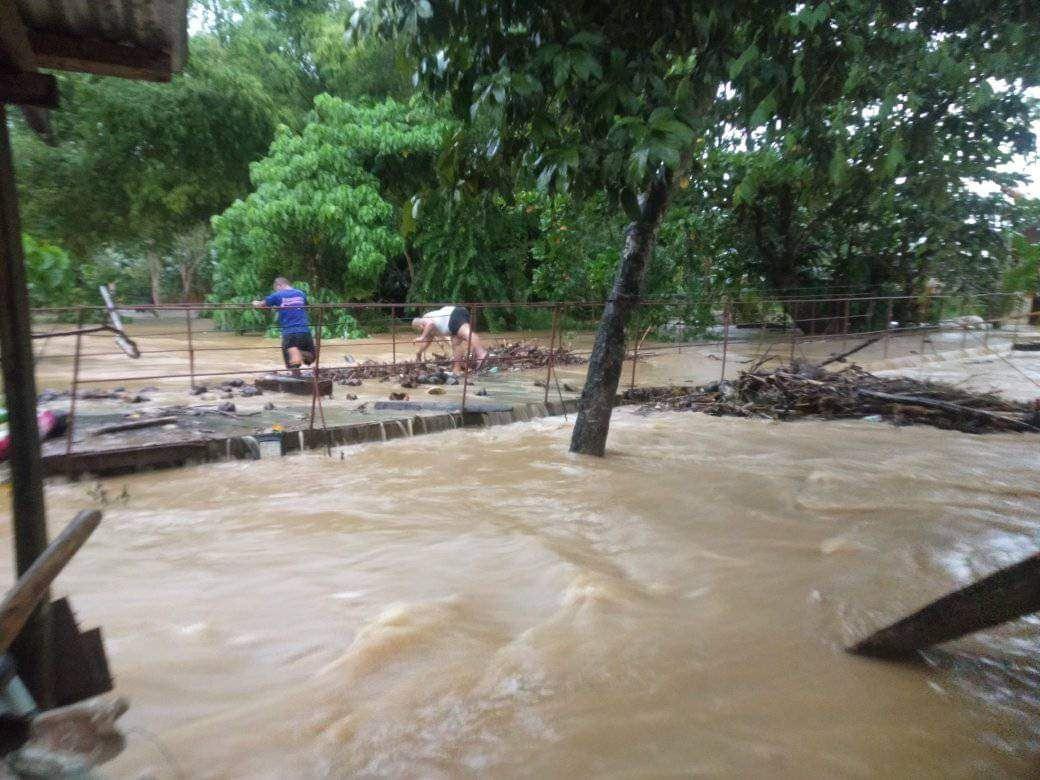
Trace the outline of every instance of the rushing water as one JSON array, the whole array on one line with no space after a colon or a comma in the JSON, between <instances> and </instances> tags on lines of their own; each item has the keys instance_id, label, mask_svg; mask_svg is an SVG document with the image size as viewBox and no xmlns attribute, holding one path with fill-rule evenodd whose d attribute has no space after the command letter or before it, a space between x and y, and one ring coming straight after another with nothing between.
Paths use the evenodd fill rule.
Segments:
<instances>
[{"instance_id":1,"label":"rushing water","mask_svg":"<svg viewBox=\"0 0 1040 780\"><path fill-rule=\"evenodd\" d=\"M849 657L842 646L944 592L1040 548L1036 440L1011 436L976 437L918 427L903 429L863 422L774 424L676 413L645 418L619 411L606 460L579 458L565 452L570 425L556 418L478 432L459 431L344 450L254 463L237 462L109 480L104 524L58 581L86 625L103 625L118 690L131 699L129 749L107 769L119 777L221 777L522 775L966 776L1034 773L1040 753L1039 622L1030 620L964 641L914 667ZM100 496L96 485L57 484L48 491L55 527Z\"/></svg>"}]
</instances>

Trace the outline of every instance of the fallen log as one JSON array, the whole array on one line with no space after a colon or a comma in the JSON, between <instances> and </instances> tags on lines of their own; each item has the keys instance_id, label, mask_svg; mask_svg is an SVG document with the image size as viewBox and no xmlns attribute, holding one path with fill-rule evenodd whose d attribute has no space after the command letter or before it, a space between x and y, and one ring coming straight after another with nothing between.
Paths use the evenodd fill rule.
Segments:
<instances>
[{"instance_id":1,"label":"fallen log","mask_svg":"<svg viewBox=\"0 0 1040 780\"><path fill-rule=\"evenodd\" d=\"M1018 563L1000 570L968 586L943 597L848 648L850 653L886 658L904 658L912 656L916 651L1040 611L1040 552Z\"/></svg>"},{"instance_id":2,"label":"fallen log","mask_svg":"<svg viewBox=\"0 0 1040 780\"><path fill-rule=\"evenodd\" d=\"M909 405L913 405L936 409L976 419L999 423L1017 431L1036 431L1040 429L1023 420L999 413L958 404L947 401L917 396L891 394L867 389L859 389L856 393L865 397L888 402Z\"/></svg>"},{"instance_id":3,"label":"fallen log","mask_svg":"<svg viewBox=\"0 0 1040 780\"><path fill-rule=\"evenodd\" d=\"M177 417L170 416L166 417L151 418L136 420L104 426L91 431L91 435L101 435L170 424L174 424L178 421Z\"/></svg>"},{"instance_id":4,"label":"fallen log","mask_svg":"<svg viewBox=\"0 0 1040 780\"><path fill-rule=\"evenodd\" d=\"M51 584L99 524L102 516L99 510L84 510L79 513L22 575L0 603L0 654L6 652L39 602L46 594Z\"/></svg>"}]
</instances>

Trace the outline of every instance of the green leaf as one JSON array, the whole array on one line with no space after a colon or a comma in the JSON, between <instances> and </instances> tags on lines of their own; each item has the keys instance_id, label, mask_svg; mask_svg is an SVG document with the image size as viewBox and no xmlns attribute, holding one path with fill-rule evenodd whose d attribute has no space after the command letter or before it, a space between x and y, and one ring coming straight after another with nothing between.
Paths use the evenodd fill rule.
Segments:
<instances>
[{"instance_id":1,"label":"green leaf","mask_svg":"<svg viewBox=\"0 0 1040 780\"><path fill-rule=\"evenodd\" d=\"M777 105L776 92L774 88L757 106L750 120L750 126L755 127L760 126L767 123L774 115Z\"/></svg>"},{"instance_id":2,"label":"green leaf","mask_svg":"<svg viewBox=\"0 0 1040 780\"><path fill-rule=\"evenodd\" d=\"M729 68L729 76L730 80L736 80L747 65L759 57L759 50L756 44L752 43L739 57L731 62Z\"/></svg>"}]
</instances>

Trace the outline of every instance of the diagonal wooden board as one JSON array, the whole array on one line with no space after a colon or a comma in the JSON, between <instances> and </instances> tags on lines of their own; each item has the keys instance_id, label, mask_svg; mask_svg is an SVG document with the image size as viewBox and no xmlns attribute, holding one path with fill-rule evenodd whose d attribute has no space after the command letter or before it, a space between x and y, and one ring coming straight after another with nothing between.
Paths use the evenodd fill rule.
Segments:
<instances>
[{"instance_id":1,"label":"diagonal wooden board","mask_svg":"<svg viewBox=\"0 0 1040 780\"><path fill-rule=\"evenodd\" d=\"M1002 569L966 587L949 594L862 640L847 650L852 653L887 658L906 658L916 651L941 643L1036 612L1040 611L1040 552L1020 562Z\"/></svg>"}]
</instances>

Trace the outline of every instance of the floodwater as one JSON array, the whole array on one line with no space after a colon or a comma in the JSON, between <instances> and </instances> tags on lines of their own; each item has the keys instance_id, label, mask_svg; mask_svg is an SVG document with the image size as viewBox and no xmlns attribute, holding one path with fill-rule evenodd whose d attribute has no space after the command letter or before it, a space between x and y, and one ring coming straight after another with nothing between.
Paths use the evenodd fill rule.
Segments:
<instances>
[{"instance_id":1,"label":"floodwater","mask_svg":"<svg viewBox=\"0 0 1040 780\"><path fill-rule=\"evenodd\" d=\"M463 431L270 461L229 463L48 488L53 531L84 506L105 502L104 523L59 579L55 591L70 594L84 626L102 625L119 692L130 698L128 750L106 768L114 777L573 776L1023 776L1035 774L1040 753L1040 622L1033 618L952 645L916 666L849 657L843 646L943 593L1040 549L1037 441L1012 435L980 436L862 422L780 424L675 413L644 417L618 411L606 460L568 455L569 422L553 419L479 431ZM0 537L9 546L9 519L3 519Z\"/></svg>"}]
</instances>

